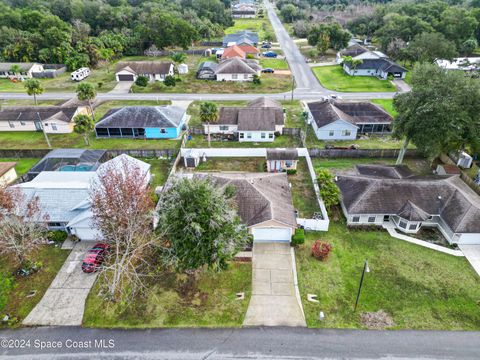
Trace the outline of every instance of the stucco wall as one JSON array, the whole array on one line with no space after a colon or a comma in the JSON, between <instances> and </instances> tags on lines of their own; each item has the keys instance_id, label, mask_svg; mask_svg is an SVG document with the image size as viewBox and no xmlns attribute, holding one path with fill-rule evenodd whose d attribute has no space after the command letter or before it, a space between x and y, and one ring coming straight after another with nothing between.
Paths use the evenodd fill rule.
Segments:
<instances>
[{"instance_id":1,"label":"stucco wall","mask_svg":"<svg viewBox=\"0 0 480 360\"><path fill-rule=\"evenodd\" d=\"M239 142L272 142L275 140L275 136L273 131L239 131ZM240 134L244 133L244 139L240 138ZM262 138L262 134L266 135L264 136L266 137ZM270 138L270 133L272 136L272 138Z\"/></svg>"},{"instance_id":2,"label":"stucco wall","mask_svg":"<svg viewBox=\"0 0 480 360\"><path fill-rule=\"evenodd\" d=\"M234 77L232 76L236 74L217 74L217 81L237 81L241 82L246 81L252 81L253 79L253 74L247 74L247 76L245 79L244 74L237 74L238 78L236 79L232 78Z\"/></svg>"},{"instance_id":3,"label":"stucco wall","mask_svg":"<svg viewBox=\"0 0 480 360\"><path fill-rule=\"evenodd\" d=\"M337 121L319 128L314 120L312 120L312 125L317 138L320 140L355 140L357 136L357 130L356 126L346 122L342 121ZM350 135L342 135L342 131L350 131ZM333 136L329 136L331 131L333 131Z\"/></svg>"}]
</instances>

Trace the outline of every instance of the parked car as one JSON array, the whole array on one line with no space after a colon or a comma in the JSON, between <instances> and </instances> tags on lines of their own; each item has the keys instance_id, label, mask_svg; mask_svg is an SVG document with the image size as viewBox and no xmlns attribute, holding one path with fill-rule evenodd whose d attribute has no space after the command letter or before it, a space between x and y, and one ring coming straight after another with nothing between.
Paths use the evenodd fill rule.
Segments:
<instances>
[{"instance_id":1,"label":"parked car","mask_svg":"<svg viewBox=\"0 0 480 360\"><path fill-rule=\"evenodd\" d=\"M263 43L265 44L262 44L261 48L268 49L270 49L272 47L271 44L267 43Z\"/></svg>"},{"instance_id":2,"label":"parked car","mask_svg":"<svg viewBox=\"0 0 480 360\"><path fill-rule=\"evenodd\" d=\"M105 243L97 243L88 251L83 261L82 266L82 271L86 273L91 273L96 272L103 262L107 253L110 249L109 245Z\"/></svg>"},{"instance_id":3,"label":"parked car","mask_svg":"<svg viewBox=\"0 0 480 360\"><path fill-rule=\"evenodd\" d=\"M270 68L265 68L260 71L263 73L274 73L274 69Z\"/></svg>"},{"instance_id":4,"label":"parked car","mask_svg":"<svg viewBox=\"0 0 480 360\"><path fill-rule=\"evenodd\" d=\"M278 54L272 51L267 51L269 52L264 52L263 55L265 57L275 58L279 55Z\"/></svg>"}]
</instances>

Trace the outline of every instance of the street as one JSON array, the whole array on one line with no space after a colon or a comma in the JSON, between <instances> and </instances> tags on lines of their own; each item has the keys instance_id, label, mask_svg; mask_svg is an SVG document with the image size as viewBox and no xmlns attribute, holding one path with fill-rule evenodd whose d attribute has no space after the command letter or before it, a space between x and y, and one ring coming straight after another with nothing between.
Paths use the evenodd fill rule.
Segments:
<instances>
[{"instance_id":1,"label":"street","mask_svg":"<svg viewBox=\"0 0 480 360\"><path fill-rule=\"evenodd\" d=\"M298 328L280 328L206 329L168 329L134 330L88 329L77 327L44 327L0 331L0 358L31 359L85 359L89 358L102 359L120 358L125 359L265 359L320 359L331 358L368 359L388 358L419 359L479 359L480 332L402 331L321 330ZM5 349L5 343L13 347L23 345L24 349Z\"/></svg>"}]
</instances>

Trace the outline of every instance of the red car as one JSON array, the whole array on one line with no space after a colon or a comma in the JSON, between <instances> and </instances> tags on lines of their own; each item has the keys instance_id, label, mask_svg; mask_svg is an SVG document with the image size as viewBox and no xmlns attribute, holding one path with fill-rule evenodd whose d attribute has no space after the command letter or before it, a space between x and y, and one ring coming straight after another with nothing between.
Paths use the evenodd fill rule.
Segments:
<instances>
[{"instance_id":1,"label":"red car","mask_svg":"<svg viewBox=\"0 0 480 360\"><path fill-rule=\"evenodd\" d=\"M86 273L91 273L97 271L103 262L105 258L106 253L109 251L110 247L108 244L102 243L97 243L89 250L88 250L87 254L84 259L82 265L82 271Z\"/></svg>"}]
</instances>

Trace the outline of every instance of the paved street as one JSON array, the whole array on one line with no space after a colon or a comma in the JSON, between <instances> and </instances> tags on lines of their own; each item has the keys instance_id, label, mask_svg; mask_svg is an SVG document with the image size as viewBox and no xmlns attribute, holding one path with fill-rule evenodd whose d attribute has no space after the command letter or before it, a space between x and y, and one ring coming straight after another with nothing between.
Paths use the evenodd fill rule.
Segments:
<instances>
[{"instance_id":1,"label":"paved street","mask_svg":"<svg viewBox=\"0 0 480 360\"><path fill-rule=\"evenodd\" d=\"M30 340L30 345L18 350L0 349L0 359L110 359L114 358L129 359L206 359L210 360L231 359L330 359L336 358L351 359L460 359L464 360L478 359L480 344L480 332L396 331L315 330L303 328L256 328L234 329L169 329L135 330L85 329L77 327L47 327L34 329L28 328L14 330L0 331L0 338L15 339L19 343L23 340ZM62 348L41 350L34 347L36 339L38 345L40 341L59 341ZM103 339L107 346L101 347L99 341ZM80 344L86 346L79 349ZM73 341L82 341L81 344Z\"/></svg>"}]
</instances>

